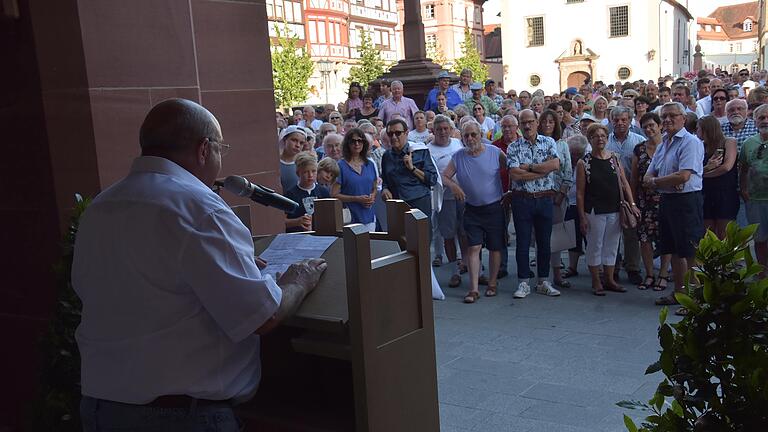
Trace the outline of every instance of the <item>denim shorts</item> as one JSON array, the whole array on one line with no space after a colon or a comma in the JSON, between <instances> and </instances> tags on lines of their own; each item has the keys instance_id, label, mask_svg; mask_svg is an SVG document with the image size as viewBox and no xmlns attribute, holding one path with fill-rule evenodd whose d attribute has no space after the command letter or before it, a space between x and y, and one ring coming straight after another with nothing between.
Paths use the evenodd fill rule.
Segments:
<instances>
[{"instance_id":1,"label":"denim shorts","mask_svg":"<svg viewBox=\"0 0 768 432\"><path fill-rule=\"evenodd\" d=\"M705 232L703 221L703 196L700 190L686 193L662 193L659 210L659 217L660 233L658 249L660 254L672 254L680 257L689 258L694 257L699 243Z\"/></svg>"},{"instance_id":2,"label":"denim shorts","mask_svg":"<svg viewBox=\"0 0 768 432\"><path fill-rule=\"evenodd\" d=\"M757 201L751 200L746 203L746 213L749 224L760 224L754 236L754 240L758 242L763 242L768 241L768 202L764 201Z\"/></svg>"}]
</instances>

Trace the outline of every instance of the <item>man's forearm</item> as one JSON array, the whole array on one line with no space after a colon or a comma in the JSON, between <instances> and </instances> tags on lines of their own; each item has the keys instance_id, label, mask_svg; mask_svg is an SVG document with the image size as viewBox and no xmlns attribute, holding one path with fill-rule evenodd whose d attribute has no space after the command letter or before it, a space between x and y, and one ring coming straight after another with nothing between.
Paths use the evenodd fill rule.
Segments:
<instances>
[{"instance_id":1,"label":"man's forearm","mask_svg":"<svg viewBox=\"0 0 768 432\"><path fill-rule=\"evenodd\" d=\"M307 294L307 290L297 284L285 284L280 286L282 293L282 297L281 302L274 316L260 327L256 332L261 335L266 334L288 318L294 315Z\"/></svg>"}]
</instances>

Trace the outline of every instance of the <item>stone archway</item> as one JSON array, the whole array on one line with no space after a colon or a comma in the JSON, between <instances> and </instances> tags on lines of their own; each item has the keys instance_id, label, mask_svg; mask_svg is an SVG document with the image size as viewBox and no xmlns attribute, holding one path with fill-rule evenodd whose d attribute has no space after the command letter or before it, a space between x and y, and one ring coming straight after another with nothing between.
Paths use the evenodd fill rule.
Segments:
<instances>
[{"instance_id":1,"label":"stone archway","mask_svg":"<svg viewBox=\"0 0 768 432\"><path fill-rule=\"evenodd\" d=\"M577 71L569 74L567 78L567 87L573 87L580 88L584 84L586 80L590 78L590 74L585 71Z\"/></svg>"},{"instance_id":2,"label":"stone archway","mask_svg":"<svg viewBox=\"0 0 768 432\"><path fill-rule=\"evenodd\" d=\"M581 39L575 39L569 46L558 58L553 61L558 64L560 75L560 89L561 91L568 87L579 87L584 84L584 80L595 76L596 62L599 56L590 49L586 47Z\"/></svg>"}]
</instances>

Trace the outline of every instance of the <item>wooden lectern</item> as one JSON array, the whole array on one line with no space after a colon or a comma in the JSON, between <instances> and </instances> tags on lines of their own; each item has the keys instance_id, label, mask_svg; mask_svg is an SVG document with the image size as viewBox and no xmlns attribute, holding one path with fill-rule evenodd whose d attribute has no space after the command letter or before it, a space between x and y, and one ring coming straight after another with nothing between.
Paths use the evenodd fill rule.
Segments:
<instances>
[{"instance_id":1,"label":"wooden lectern","mask_svg":"<svg viewBox=\"0 0 768 432\"><path fill-rule=\"evenodd\" d=\"M428 216L398 200L387 201L388 233L367 233L361 225L342 226L341 202L334 199L317 199L315 203L315 232L295 235L321 235L341 237L323 254L329 265L318 286L307 298L295 316L284 325L262 338L262 382L254 399L238 408L238 414L246 423L246 431L282 431L439 432L439 416L429 254ZM254 238L257 255L267 247L273 237Z\"/></svg>"}]
</instances>

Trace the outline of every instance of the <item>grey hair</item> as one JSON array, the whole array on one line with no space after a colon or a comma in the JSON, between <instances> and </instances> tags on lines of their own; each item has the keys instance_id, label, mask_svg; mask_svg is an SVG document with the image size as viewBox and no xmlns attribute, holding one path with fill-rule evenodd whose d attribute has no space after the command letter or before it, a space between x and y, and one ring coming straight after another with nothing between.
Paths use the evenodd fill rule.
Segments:
<instances>
[{"instance_id":1,"label":"grey hair","mask_svg":"<svg viewBox=\"0 0 768 432\"><path fill-rule=\"evenodd\" d=\"M672 101L668 102L663 105L660 111L661 113L665 108L672 107L673 107L678 110L678 113L684 115L686 112L685 108L681 103Z\"/></svg>"},{"instance_id":2,"label":"grey hair","mask_svg":"<svg viewBox=\"0 0 768 432\"><path fill-rule=\"evenodd\" d=\"M760 112L761 113L763 111L768 110L768 104L762 104L753 110L753 118L757 118Z\"/></svg>"},{"instance_id":3,"label":"grey hair","mask_svg":"<svg viewBox=\"0 0 768 432\"><path fill-rule=\"evenodd\" d=\"M461 129L462 135L466 129L471 126L476 127L478 131L481 131L482 129L481 125L474 119L473 118L465 122L462 122Z\"/></svg>"},{"instance_id":4,"label":"grey hair","mask_svg":"<svg viewBox=\"0 0 768 432\"><path fill-rule=\"evenodd\" d=\"M402 87L404 87L402 81L397 80L390 82L390 88L397 86Z\"/></svg>"},{"instance_id":5,"label":"grey hair","mask_svg":"<svg viewBox=\"0 0 768 432\"><path fill-rule=\"evenodd\" d=\"M633 110L628 107L624 106L622 106L616 105L610 112L610 118L611 120L615 120L618 116L625 113L628 114L628 117L630 121L634 119L634 114Z\"/></svg>"},{"instance_id":6,"label":"grey hair","mask_svg":"<svg viewBox=\"0 0 768 432\"><path fill-rule=\"evenodd\" d=\"M460 72L460 76L462 74L468 73L471 76L473 76L473 73L471 69L465 68Z\"/></svg>"},{"instance_id":7,"label":"grey hair","mask_svg":"<svg viewBox=\"0 0 768 432\"><path fill-rule=\"evenodd\" d=\"M167 154L188 150L206 138L210 140L220 139L218 123L213 114L203 107L195 102L183 99L169 99L155 105L147 115L140 128L139 139L141 149L144 155Z\"/></svg>"},{"instance_id":8,"label":"grey hair","mask_svg":"<svg viewBox=\"0 0 768 432\"><path fill-rule=\"evenodd\" d=\"M568 145L569 149L577 155L584 155L588 144L587 138L584 135L578 134L570 137L565 141Z\"/></svg>"},{"instance_id":9,"label":"grey hair","mask_svg":"<svg viewBox=\"0 0 768 432\"><path fill-rule=\"evenodd\" d=\"M359 127L364 133L369 134L375 134L376 132L376 128L372 123L368 122L359 125Z\"/></svg>"},{"instance_id":10,"label":"grey hair","mask_svg":"<svg viewBox=\"0 0 768 432\"><path fill-rule=\"evenodd\" d=\"M460 117L464 117L469 115L469 112L466 106L462 104L463 105L457 105L454 109L455 114Z\"/></svg>"},{"instance_id":11,"label":"grey hair","mask_svg":"<svg viewBox=\"0 0 768 432\"><path fill-rule=\"evenodd\" d=\"M519 122L517 118L513 115L505 115L500 121L500 123L505 121L506 120L512 120L517 125L519 125Z\"/></svg>"},{"instance_id":12,"label":"grey hair","mask_svg":"<svg viewBox=\"0 0 768 432\"><path fill-rule=\"evenodd\" d=\"M323 146L325 147L327 141L329 141L329 138L338 138L340 144L343 140L343 135L333 132L332 133L328 133L323 139Z\"/></svg>"},{"instance_id":13,"label":"grey hair","mask_svg":"<svg viewBox=\"0 0 768 432\"><path fill-rule=\"evenodd\" d=\"M733 106L739 104L739 105L743 104L745 108L749 106L746 100L737 98L731 100L727 102L725 107L727 111L729 107L729 106Z\"/></svg>"},{"instance_id":14,"label":"grey hair","mask_svg":"<svg viewBox=\"0 0 768 432\"><path fill-rule=\"evenodd\" d=\"M448 116L441 114L437 114L434 119L433 122L433 128L437 127L438 124L443 123L447 123L452 127L450 128L455 128L455 126L453 122Z\"/></svg>"}]
</instances>

